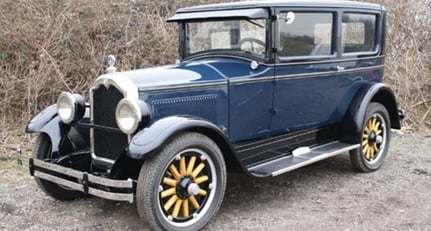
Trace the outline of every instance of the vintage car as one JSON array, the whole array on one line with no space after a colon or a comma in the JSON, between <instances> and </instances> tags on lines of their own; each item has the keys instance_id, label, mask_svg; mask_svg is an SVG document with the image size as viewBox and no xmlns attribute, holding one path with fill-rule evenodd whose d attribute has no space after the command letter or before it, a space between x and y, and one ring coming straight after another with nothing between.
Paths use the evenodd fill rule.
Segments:
<instances>
[{"instance_id":1,"label":"vintage car","mask_svg":"<svg viewBox=\"0 0 431 231\"><path fill-rule=\"evenodd\" d=\"M240 171L254 177L273 177L339 154L350 153L351 162L354 169L361 172L375 171L381 167L387 154L391 128L400 130L403 115L390 88L382 83L385 57L385 9L380 5L347 1L324 1L284 0L229 3L191 7L179 9L169 20L179 25L179 62L173 65L130 71L115 71L113 56L107 73L97 78L89 91L89 100L78 94L66 92L61 93L56 104L47 108L28 123L26 132L39 134L29 161L30 173L44 192L57 200L69 200L88 194L112 200L135 202L141 217L154 230L198 230L205 226L221 205L226 185L226 171Z\"/></svg>"}]
</instances>

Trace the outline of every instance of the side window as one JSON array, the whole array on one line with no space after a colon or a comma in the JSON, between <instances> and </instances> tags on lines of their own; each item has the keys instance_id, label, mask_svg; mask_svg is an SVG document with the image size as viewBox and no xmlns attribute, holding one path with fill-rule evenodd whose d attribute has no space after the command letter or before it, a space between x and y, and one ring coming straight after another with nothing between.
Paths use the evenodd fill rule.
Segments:
<instances>
[{"instance_id":1,"label":"side window","mask_svg":"<svg viewBox=\"0 0 431 231\"><path fill-rule=\"evenodd\" d=\"M376 15L367 14L351 13L344 13L342 19L342 41L343 53L371 52L375 50L376 44Z\"/></svg>"},{"instance_id":2,"label":"side window","mask_svg":"<svg viewBox=\"0 0 431 231\"><path fill-rule=\"evenodd\" d=\"M333 39L333 20L334 16L332 13L302 12L283 12L278 15L278 32L279 54L280 58L289 58L309 56L325 56L332 55Z\"/></svg>"}]
</instances>

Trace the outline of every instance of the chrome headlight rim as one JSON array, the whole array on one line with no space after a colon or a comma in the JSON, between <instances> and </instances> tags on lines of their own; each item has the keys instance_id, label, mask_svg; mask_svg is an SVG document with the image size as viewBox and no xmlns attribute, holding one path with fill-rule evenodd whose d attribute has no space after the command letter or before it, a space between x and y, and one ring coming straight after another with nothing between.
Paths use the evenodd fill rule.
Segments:
<instances>
[{"instance_id":1,"label":"chrome headlight rim","mask_svg":"<svg viewBox=\"0 0 431 231\"><path fill-rule=\"evenodd\" d=\"M85 103L84 99L81 95L77 94L73 94L68 92L62 92L59 96L57 102L57 113L63 123L68 124L69 124L81 118L83 115L85 111Z\"/></svg>"},{"instance_id":2,"label":"chrome headlight rim","mask_svg":"<svg viewBox=\"0 0 431 231\"><path fill-rule=\"evenodd\" d=\"M142 113L140 105L138 100L128 99L130 98L125 98L121 100L120 100L116 108L115 114L117 125L122 132L129 135L133 134L138 128L141 124L142 120Z\"/></svg>"}]
</instances>

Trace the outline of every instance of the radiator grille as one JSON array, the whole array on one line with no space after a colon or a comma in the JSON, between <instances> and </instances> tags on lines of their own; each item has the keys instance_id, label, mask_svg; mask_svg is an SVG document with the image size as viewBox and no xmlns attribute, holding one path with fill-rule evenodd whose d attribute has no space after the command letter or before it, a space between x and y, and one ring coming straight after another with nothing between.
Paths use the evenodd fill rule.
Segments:
<instances>
[{"instance_id":1,"label":"radiator grille","mask_svg":"<svg viewBox=\"0 0 431 231\"><path fill-rule=\"evenodd\" d=\"M118 103L124 96L119 90L114 87L105 88L105 86L100 86L99 88L93 91L93 100L92 104L93 110L93 121L95 126L93 132L93 137L94 153L96 156L115 160L126 147L128 143L127 136L119 130L114 130L111 128L118 129L115 118L115 110Z\"/></svg>"}]
</instances>

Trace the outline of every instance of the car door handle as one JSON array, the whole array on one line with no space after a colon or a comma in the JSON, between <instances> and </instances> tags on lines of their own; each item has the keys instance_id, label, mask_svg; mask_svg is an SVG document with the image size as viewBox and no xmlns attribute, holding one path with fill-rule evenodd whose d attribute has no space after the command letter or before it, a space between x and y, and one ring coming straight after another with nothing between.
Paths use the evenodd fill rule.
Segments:
<instances>
[{"instance_id":1,"label":"car door handle","mask_svg":"<svg viewBox=\"0 0 431 231\"><path fill-rule=\"evenodd\" d=\"M345 67L338 65L337 66L337 71L341 71L345 70Z\"/></svg>"}]
</instances>

